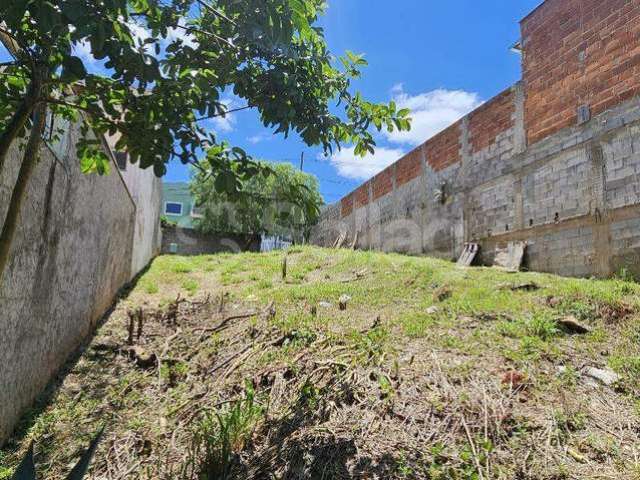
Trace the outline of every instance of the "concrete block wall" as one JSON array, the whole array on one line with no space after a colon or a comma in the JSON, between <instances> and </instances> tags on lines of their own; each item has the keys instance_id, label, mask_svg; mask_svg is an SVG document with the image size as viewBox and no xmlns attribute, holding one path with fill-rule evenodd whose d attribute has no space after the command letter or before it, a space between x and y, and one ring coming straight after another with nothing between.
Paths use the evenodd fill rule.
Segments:
<instances>
[{"instance_id":1,"label":"concrete block wall","mask_svg":"<svg viewBox=\"0 0 640 480\"><path fill-rule=\"evenodd\" d=\"M80 133L77 125L67 125L66 133L60 142L42 147L40 160L32 177L20 216L20 223L12 249L10 262L0 284L0 418L0 444L7 439L19 418L71 354L94 329L99 319L110 307L117 293L151 257L153 248L145 234L136 239L137 209L132 195L113 162L108 176L82 175L74 147ZM0 178L0 222L4 221L7 205L17 174L22 152L14 147ZM144 197L154 188L152 184L138 186L138 192L149 204L148 211L155 211L154 197ZM105 151L110 152L105 142Z\"/></svg>"},{"instance_id":2,"label":"concrete block wall","mask_svg":"<svg viewBox=\"0 0 640 480\"><path fill-rule=\"evenodd\" d=\"M491 264L496 248L516 239L529 242L525 265L530 269L576 276L608 276L624 268L640 277L640 182L640 78L636 61L640 52L640 0L548 0L523 21L523 79L396 162L343 200L339 210L329 208L312 235L312 241L322 238L325 245L333 243L335 232L346 232L351 239L358 233L358 247L436 256L454 259L460 254L465 242L473 241L481 244L480 262ZM587 104L590 117L578 122L577 108ZM356 201L366 185L369 193L368 202Z\"/></svg>"}]
</instances>

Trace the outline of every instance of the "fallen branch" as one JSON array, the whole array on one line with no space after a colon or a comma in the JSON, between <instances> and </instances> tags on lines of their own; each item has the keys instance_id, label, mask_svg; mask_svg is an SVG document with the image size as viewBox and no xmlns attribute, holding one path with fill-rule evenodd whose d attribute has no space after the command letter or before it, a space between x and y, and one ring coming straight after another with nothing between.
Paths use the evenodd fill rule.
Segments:
<instances>
[{"instance_id":1,"label":"fallen branch","mask_svg":"<svg viewBox=\"0 0 640 480\"><path fill-rule=\"evenodd\" d=\"M233 355L224 361L213 368L207 373L212 374L219 370L223 368L227 365L232 361L252 348L252 346L251 345L246 347L242 350Z\"/></svg>"},{"instance_id":2,"label":"fallen branch","mask_svg":"<svg viewBox=\"0 0 640 480\"><path fill-rule=\"evenodd\" d=\"M221 331L227 328L229 323L234 320L245 319L253 317L259 315L260 312L254 312L249 312L242 314L235 315L227 317L223 320L217 325L213 327L203 328L197 328L193 330L194 332L211 333L216 333Z\"/></svg>"},{"instance_id":3,"label":"fallen branch","mask_svg":"<svg viewBox=\"0 0 640 480\"><path fill-rule=\"evenodd\" d=\"M482 467L479 460L477 449L472 437L464 416L465 415L461 414L461 421L464 428L465 433L470 445L472 452L473 459L477 469L480 480L484 480L484 477L482 473Z\"/></svg>"}]
</instances>

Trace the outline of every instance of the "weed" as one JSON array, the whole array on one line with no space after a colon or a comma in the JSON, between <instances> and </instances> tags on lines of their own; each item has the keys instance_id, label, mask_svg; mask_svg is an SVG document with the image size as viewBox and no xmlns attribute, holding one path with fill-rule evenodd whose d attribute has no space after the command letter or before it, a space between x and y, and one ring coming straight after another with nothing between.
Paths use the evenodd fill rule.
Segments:
<instances>
[{"instance_id":1,"label":"weed","mask_svg":"<svg viewBox=\"0 0 640 480\"><path fill-rule=\"evenodd\" d=\"M318 388L308 379L302 386L300 393L300 398L301 404L309 408L310 411L315 411L319 405L320 397L320 393Z\"/></svg>"},{"instance_id":2,"label":"weed","mask_svg":"<svg viewBox=\"0 0 640 480\"><path fill-rule=\"evenodd\" d=\"M547 314L545 313L535 313L531 318L526 321L525 328L528 335L540 338L542 340L549 340L559 334L559 329L556 321Z\"/></svg>"},{"instance_id":3,"label":"weed","mask_svg":"<svg viewBox=\"0 0 640 480\"><path fill-rule=\"evenodd\" d=\"M273 285L272 281L264 279L262 279L257 281L256 288L262 290L272 289Z\"/></svg>"},{"instance_id":4,"label":"weed","mask_svg":"<svg viewBox=\"0 0 640 480\"><path fill-rule=\"evenodd\" d=\"M171 271L174 273L184 274L185 273L191 273L193 270L192 266L187 263L188 262L182 261L178 261L172 266Z\"/></svg>"},{"instance_id":5,"label":"weed","mask_svg":"<svg viewBox=\"0 0 640 480\"><path fill-rule=\"evenodd\" d=\"M189 294L193 295L197 292L199 288L199 284L196 280L192 279L185 279L187 280L183 281L181 285L183 289L187 290Z\"/></svg>"},{"instance_id":6,"label":"weed","mask_svg":"<svg viewBox=\"0 0 640 480\"><path fill-rule=\"evenodd\" d=\"M577 384L580 377L580 373L572 366L567 366L559 373L558 377L560 381L565 387L574 388Z\"/></svg>"},{"instance_id":7,"label":"weed","mask_svg":"<svg viewBox=\"0 0 640 480\"><path fill-rule=\"evenodd\" d=\"M552 413L554 428L553 434L558 444L563 445L566 443L571 434L584 429L586 424L587 418L586 414L578 411L571 411L566 408L562 410L556 410Z\"/></svg>"},{"instance_id":8,"label":"weed","mask_svg":"<svg viewBox=\"0 0 640 480\"><path fill-rule=\"evenodd\" d=\"M222 410L206 413L197 423L194 429L189 463L197 468L200 478L208 480L227 480L230 476L234 456L243 450L246 444L251 438L258 422L262 419L265 413L265 408L256 401L254 390L249 381L245 383L245 398L232 403Z\"/></svg>"},{"instance_id":9,"label":"weed","mask_svg":"<svg viewBox=\"0 0 640 480\"><path fill-rule=\"evenodd\" d=\"M389 331L382 326L378 326L364 334L357 332L352 332L351 335L357 355L360 361L377 365L381 364L386 352L389 339Z\"/></svg>"},{"instance_id":10,"label":"weed","mask_svg":"<svg viewBox=\"0 0 640 480\"><path fill-rule=\"evenodd\" d=\"M162 362L160 369L160 376L169 386L174 387L178 384L179 380L185 378L189 371L189 367L187 363L183 362Z\"/></svg>"},{"instance_id":11,"label":"weed","mask_svg":"<svg viewBox=\"0 0 640 480\"><path fill-rule=\"evenodd\" d=\"M630 270L625 267L622 267L619 272L615 275L615 278L624 282L635 282L636 280L635 276Z\"/></svg>"},{"instance_id":12,"label":"weed","mask_svg":"<svg viewBox=\"0 0 640 480\"><path fill-rule=\"evenodd\" d=\"M159 292L159 289L158 284L152 281L146 281L144 287L143 286L144 290L147 294L155 294Z\"/></svg>"},{"instance_id":13,"label":"weed","mask_svg":"<svg viewBox=\"0 0 640 480\"><path fill-rule=\"evenodd\" d=\"M391 381L387 375L378 375L378 386L379 386L382 398L387 399L392 399L395 395L395 390L391 382Z\"/></svg>"}]
</instances>

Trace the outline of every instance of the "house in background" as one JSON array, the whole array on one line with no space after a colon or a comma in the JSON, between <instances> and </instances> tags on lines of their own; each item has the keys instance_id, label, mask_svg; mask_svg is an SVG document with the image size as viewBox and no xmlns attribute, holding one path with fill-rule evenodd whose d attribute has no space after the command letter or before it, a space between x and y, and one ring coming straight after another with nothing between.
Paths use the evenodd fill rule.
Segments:
<instances>
[{"instance_id":1,"label":"house in background","mask_svg":"<svg viewBox=\"0 0 640 480\"><path fill-rule=\"evenodd\" d=\"M184 182L176 183L167 182L163 184L162 215L166 222L163 227L162 246L162 252L184 255L195 255L216 253L221 252L260 251L262 239L259 234L240 234L224 232L212 234L202 234L196 230L197 220L202 217L197 208L188 183Z\"/></svg>"},{"instance_id":2,"label":"house in background","mask_svg":"<svg viewBox=\"0 0 640 480\"><path fill-rule=\"evenodd\" d=\"M198 213L195 205L195 201L190 190L189 184L185 182L180 182L172 183L168 182L163 184L162 214L168 222L182 228L192 229L195 228L195 220L202 217Z\"/></svg>"}]
</instances>

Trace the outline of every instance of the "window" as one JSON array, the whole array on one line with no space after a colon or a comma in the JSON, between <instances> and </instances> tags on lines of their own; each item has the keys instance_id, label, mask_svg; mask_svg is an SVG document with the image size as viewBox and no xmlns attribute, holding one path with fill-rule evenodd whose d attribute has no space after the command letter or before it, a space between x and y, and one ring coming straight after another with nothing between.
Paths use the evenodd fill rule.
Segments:
<instances>
[{"instance_id":1,"label":"window","mask_svg":"<svg viewBox=\"0 0 640 480\"><path fill-rule=\"evenodd\" d=\"M169 215L173 215L180 216L182 215L183 206L182 203L176 202L166 202L165 205L165 214Z\"/></svg>"},{"instance_id":2,"label":"window","mask_svg":"<svg viewBox=\"0 0 640 480\"><path fill-rule=\"evenodd\" d=\"M116 152L115 157L117 165L119 169L119 170L124 171L126 170L127 162L127 154L123 152Z\"/></svg>"}]
</instances>

